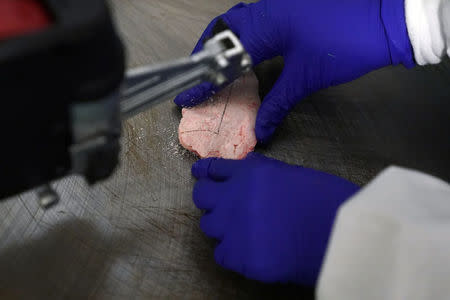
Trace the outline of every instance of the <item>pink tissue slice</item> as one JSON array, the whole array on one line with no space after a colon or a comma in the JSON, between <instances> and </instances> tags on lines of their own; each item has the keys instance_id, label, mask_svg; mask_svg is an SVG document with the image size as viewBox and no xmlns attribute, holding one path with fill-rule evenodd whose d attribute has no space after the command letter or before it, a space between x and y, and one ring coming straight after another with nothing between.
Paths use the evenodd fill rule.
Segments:
<instances>
[{"instance_id":1,"label":"pink tissue slice","mask_svg":"<svg viewBox=\"0 0 450 300\"><path fill-rule=\"evenodd\" d=\"M230 159L240 159L245 158L247 154L253 150L256 144L256 139L254 129L257 112L260 105L260 101L258 93L258 80L253 72L248 72L208 100L201 104L192 108L183 108L182 113L182 118L179 127L179 139L182 146L195 153L202 158L209 157L220 157Z\"/></svg>"}]
</instances>

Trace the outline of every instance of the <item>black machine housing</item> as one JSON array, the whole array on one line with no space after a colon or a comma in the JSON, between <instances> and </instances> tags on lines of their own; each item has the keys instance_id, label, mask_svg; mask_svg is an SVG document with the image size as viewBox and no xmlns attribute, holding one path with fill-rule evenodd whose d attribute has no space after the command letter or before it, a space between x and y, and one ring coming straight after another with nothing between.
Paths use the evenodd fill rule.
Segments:
<instances>
[{"instance_id":1,"label":"black machine housing","mask_svg":"<svg viewBox=\"0 0 450 300\"><path fill-rule=\"evenodd\" d=\"M111 175L118 162L120 130L120 117L118 92L123 80L125 63L124 49L113 25L109 10L103 0L42 0L54 20L52 24L46 29L0 41L0 95L3 107L0 119L0 129L2 133L2 145L0 149L0 199L8 196L46 183L72 173L82 174L90 184Z\"/></svg>"}]
</instances>

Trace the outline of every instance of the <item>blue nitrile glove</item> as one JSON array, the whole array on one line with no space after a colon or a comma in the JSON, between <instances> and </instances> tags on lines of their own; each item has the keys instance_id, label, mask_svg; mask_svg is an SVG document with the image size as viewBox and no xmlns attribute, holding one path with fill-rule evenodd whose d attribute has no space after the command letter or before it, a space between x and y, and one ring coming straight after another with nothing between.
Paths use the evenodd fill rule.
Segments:
<instances>
[{"instance_id":1,"label":"blue nitrile glove","mask_svg":"<svg viewBox=\"0 0 450 300\"><path fill-rule=\"evenodd\" d=\"M215 251L215 261L225 268L238 272L249 278L267 282L292 282L311 286L316 282L322 262L335 215L340 204L351 196L358 190L357 186L341 178L311 169L287 164L256 153L250 153L245 160L230 160L211 158L199 160L192 166L192 173L198 179L193 192L193 199L196 206L206 211L200 222L200 226L207 236L217 239L219 243Z\"/></svg>"},{"instance_id":2,"label":"blue nitrile glove","mask_svg":"<svg viewBox=\"0 0 450 300\"><path fill-rule=\"evenodd\" d=\"M265 98L258 113L255 130L257 139L264 143L268 141L276 128L296 103L306 96L320 89L350 81L364 74L387 65L401 63L408 67L414 65L411 45L408 37L404 14L404 0L262 0L253 4L238 4L220 17L240 38L245 48L251 56L255 65L265 60L278 56L284 56L285 67L276 84ZM181 94L175 99L175 103L181 106L192 106L210 97L213 87L208 82ZM199 51L203 46L203 40L211 35L214 26L218 17L209 24L193 52Z\"/></svg>"}]
</instances>

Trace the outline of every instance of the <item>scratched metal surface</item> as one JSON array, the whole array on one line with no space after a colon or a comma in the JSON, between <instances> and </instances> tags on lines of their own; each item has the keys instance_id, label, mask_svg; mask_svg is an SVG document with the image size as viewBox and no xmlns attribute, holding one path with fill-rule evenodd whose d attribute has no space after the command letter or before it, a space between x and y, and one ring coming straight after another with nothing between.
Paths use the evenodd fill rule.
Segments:
<instances>
[{"instance_id":1,"label":"scratched metal surface","mask_svg":"<svg viewBox=\"0 0 450 300\"><path fill-rule=\"evenodd\" d=\"M55 184L62 197L61 203L54 209L44 212L38 208L33 192L25 193L0 204L0 299L65 299L224 298L275 298L292 297L310 299L312 291L298 287L265 285L251 281L217 267L213 260L214 242L203 236L198 227L200 213L191 202L192 179L189 168L196 158L178 147L176 132L181 113L170 101L124 123L122 163L116 174L106 182L89 189L80 178L71 177ZM344 177L363 185L385 166L394 163L420 169L449 180L450 62L441 65L407 71L401 67L382 69L352 83L322 91L303 101L283 124L270 146L257 150L283 160L315 168ZM164 1L136 0L130 1L112 0L113 8L129 54L129 66L136 66L188 54L202 30L211 18L237 2L229 0L176 0ZM270 79L277 72L266 66L260 71L263 88L270 86Z\"/></svg>"}]
</instances>

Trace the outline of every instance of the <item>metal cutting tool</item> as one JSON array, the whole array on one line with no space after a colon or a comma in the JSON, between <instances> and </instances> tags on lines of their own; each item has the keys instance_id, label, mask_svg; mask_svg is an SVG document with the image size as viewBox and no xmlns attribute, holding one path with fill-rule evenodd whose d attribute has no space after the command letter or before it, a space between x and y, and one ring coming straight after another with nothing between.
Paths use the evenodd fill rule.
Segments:
<instances>
[{"instance_id":1,"label":"metal cutting tool","mask_svg":"<svg viewBox=\"0 0 450 300\"><path fill-rule=\"evenodd\" d=\"M125 72L124 48L114 27L108 8L103 0L0 0L0 94L4 100L4 112L0 120L5 145L0 150L0 199L37 186L41 206L47 207L56 202L57 196L47 183L70 174L80 174L91 184L110 176L117 166L120 148L121 122L154 105L200 83L207 81L220 88L236 78L252 66L251 59L236 36L219 22L214 35L204 43L203 50L191 56L160 64L140 67ZM24 12L29 16L25 21L22 17Z\"/></svg>"},{"instance_id":2,"label":"metal cutting tool","mask_svg":"<svg viewBox=\"0 0 450 300\"><path fill-rule=\"evenodd\" d=\"M251 67L251 58L246 52L239 40L230 30L225 30L213 36L205 44L203 50L189 57L158 65L153 65L136 68L128 71L125 77L125 87L122 91L121 100L121 115L128 118L158 102L203 82L208 81L219 87L236 78L243 72L247 70Z\"/></svg>"}]
</instances>

